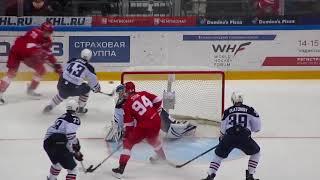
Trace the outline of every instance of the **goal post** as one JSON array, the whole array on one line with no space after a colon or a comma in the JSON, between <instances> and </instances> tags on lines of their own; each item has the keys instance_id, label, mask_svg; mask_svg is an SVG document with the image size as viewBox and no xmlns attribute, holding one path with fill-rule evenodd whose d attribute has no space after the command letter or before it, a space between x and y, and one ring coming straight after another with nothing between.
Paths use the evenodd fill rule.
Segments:
<instances>
[{"instance_id":1,"label":"goal post","mask_svg":"<svg viewBox=\"0 0 320 180\"><path fill-rule=\"evenodd\" d=\"M221 116L224 110L225 86L225 75L223 71L173 71L133 71L123 72L121 76L121 84L130 81L135 82L137 91L147 91L155 94L163 98L163 107L169 112L171 116L179 120L193 120L199 123L209 124L207 123L218 124L221 120Z\"/></svg>"}]
</instances>

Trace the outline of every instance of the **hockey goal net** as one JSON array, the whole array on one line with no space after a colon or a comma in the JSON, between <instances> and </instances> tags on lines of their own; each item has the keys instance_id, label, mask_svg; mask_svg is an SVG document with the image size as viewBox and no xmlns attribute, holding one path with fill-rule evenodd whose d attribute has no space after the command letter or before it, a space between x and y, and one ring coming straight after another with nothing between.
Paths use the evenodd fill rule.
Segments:
<instances>
[{"instance_id":1,"label":"hockey goal net","mask_svg":"<svg viewBox=\"0 0 320 180\"><path fill-rule=\"evenodd\" d=\"M221 71L134 71L130 72L122 72L121 81L123 83L130 81L135 82L137 91L146 91L151 92L163 98L163 108L170 112L168 113L173 117L179 120L193 120L198 123L211 124L216 124L220 122L224 107L225 74Z\"/></svg>"}]
</instances>

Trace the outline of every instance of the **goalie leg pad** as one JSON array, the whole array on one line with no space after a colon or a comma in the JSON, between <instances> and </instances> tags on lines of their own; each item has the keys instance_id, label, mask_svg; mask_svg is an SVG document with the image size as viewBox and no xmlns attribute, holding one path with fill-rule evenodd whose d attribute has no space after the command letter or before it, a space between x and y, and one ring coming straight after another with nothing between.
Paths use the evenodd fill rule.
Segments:
<instances>
[{"instance_id":1,"label":"goalie leg pad","mask_svg":"<svg viewBox=\"0 0 320 180\"><path fill-rule=\"evenodd\" d=\"M166 137L170 139L177 139L186 136L193 136L195 133L197 126L193 125L186 121L183 122L173 123L172 123L167 133L167 135Z\"/></svg>"},{"instance_id":2,"label":"goalie leg pad","mask_svg":"<svg viewBox=\"0 0 320 180\"><path fill-rule=\"evenodd\" d=\"M107 135L105 139L106 141L113 142L117 142L121 141L122 137L123 137L124 131L123 115L124 113L122 108L115 108L114 115L114 121L113 119L112 124L108 131Z\"/></svg>"}]
</instances>

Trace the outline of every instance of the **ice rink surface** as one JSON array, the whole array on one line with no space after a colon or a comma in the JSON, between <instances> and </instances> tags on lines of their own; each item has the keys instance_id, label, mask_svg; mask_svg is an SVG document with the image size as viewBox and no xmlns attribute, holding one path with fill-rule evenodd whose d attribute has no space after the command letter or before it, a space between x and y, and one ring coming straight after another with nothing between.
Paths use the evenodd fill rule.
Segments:
<instances>
[{"instance_id":1,"label":"ice rink surface","mask_svg":"<svg viewBox=\"0 0 320 180\"><path fill-rule=\"evenodd\" d=\"M245 103L256 108L262 118L263 128L261 132L255 136L262 149L262 155L256 176L262 180L293 180L320 179L320 158L319 154L320 144L320 121L319 117L320 81L314 80L296 80L286 81L282 80L276 81L262 80L264 81L226 81L226 106L230 105L229 101L231 92L235 90L241 90L245 96ZM25 95L26 82L14 82L5 95L8 104L0 106L1 121L0 132L0 180L44 180L49 171L50 163L42 147L42 139L48 126L50 126L57 116L61 115L64 111L64 105L59 106L46 116L40 112L56 92L56 82L43 82L38 90L45 96L38 100L31 99ZM113 116L113 99L100 94L91 94L88 104L89 113L81 117L82 123L78 135L81 139L83 153L85 157L85 165L98 164L109 152L103 139L106 133L106 128ZM141 145L132 151L143 159L129 161L124 179L133 180L198 180L206 176L209 161L200 160L180 169L175 169L167 165L152 165L147 161L148 157L138 150L147 146ZM247 167L248 157L242 156L232 160L228 160L223 163L216 178L218 180L237 180L244 179L244 172ZM116 156L106 162L102 167L92 174L86 174L79 172L78 179L85 180L97 180L114 179L111 175L111 168L116 167L118 160ZM114 86L104 82L103 91L111 91ZM165 144L165 149L170 154L171 150L175 149L172 144ZM200 153L206 148L199 144L199 149L193 148L194 153ZM172 152L170 157L173 161L182 162L180 158L175 158ZM65 179L65 170L60 174L59 179ZM190 158L186 153L186 161ZM178 148L185 148L181 144Z\"/></svg>"}]
</instances>

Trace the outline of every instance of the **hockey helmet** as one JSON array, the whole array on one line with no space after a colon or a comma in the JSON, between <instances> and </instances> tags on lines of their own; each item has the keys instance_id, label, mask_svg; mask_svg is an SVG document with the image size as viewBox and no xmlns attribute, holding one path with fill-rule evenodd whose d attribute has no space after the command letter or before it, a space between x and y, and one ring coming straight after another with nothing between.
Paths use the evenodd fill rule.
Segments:
<instances>
[{"instance_id":1,"label":"hockey helmet","mask_svg":"<svg viewBox=\"0 0 320 180\"><path fill-rule=\"evenodd\" d=\"M81 51L81 55L80 55L82 59L87 60L85 61L90 61L92 57L92 53L93 54L91 50L89 49L84 49Z\"/></svg>"},{"instance_id":2,"label":"hockey helmet","mask_svg":"<svg viewBox=\"0 0 320 180\"><path fill-rule=\"evenodd\" d=\"M135 91L135 84L133 82L129 81L130 82L127 82L124 84L125 88L125 92L129 94L132 93L136 92Z\"/></svg>"},{"instance_id":3,"label":"hockey helmet","mask_svg":"<svg viewBox=\"0 0 320 180\"><path fill-rule=\"evenodd\" d=\"M52 23L50 22L46 22L42 23L40 28L42 31L49 32L51 35L53 32L54 28Z\"/></svg>"},{"instance_id":4,"label":"hockey helmet","mask_svg":"<svg viewBox=\"0 0 320 180\"><path fill-rule=\"evenodd\" d=\"M76 112L78 105L78 103L73 99L69 100L66 104L66 111L69 111Z\"/></svg>"},{"instance_id":5,"label":"hockey helmet","mask_svg":"<svg viewBox=\"0 0 320 180\"><path fill-rule=\"evenodd\" d=\"M233 92L231 98L232 103L234 104L239 103L243 103L243 94L240 92Z\"/></svg>"},{"instance_id":6,"label":"hockey helmet","mask_svg":"<svg viewBox=\"0 0 320 180\"><path fill-rule=\"evenodd\" d=\"M117 86L115 90L115 95L116 93L115 100L117 106L122 104L125 99L126 95L125 94L125 86L122 84L121 84Z\"/></svg>"}]
</instances>

